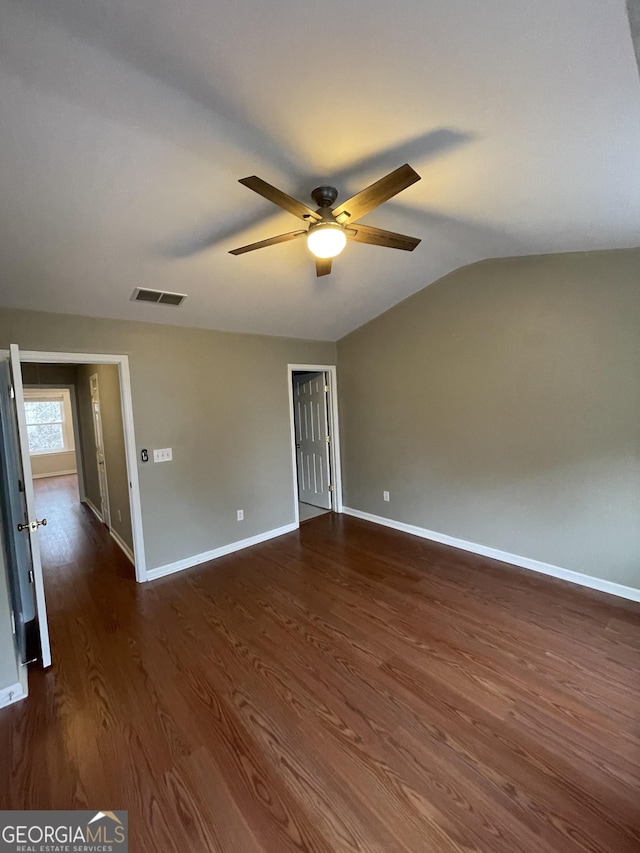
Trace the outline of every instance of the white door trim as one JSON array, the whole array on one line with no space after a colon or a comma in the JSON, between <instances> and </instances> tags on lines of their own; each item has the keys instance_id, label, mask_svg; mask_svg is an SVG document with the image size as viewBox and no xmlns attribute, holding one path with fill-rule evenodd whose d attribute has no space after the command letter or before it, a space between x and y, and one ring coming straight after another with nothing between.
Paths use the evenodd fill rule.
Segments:
<instances>
[{"instance_id":1,"label":"white door trim","mask_svg":"<svg viewBox=\"0 0 640 853\"><path fill-rule=\"evenodd\" d=\"M146 582L147 576L138 471L129 364L128 356L114 354L20 351L20 362L75 364L114 364L118 365L125 444L125 452L130 492L130 504L135 562L135 573L137 582Z\"/></svg>"},{"instance_id":2,"label":"white door trim","mask_svg":"<svg viewBox=\"0 0 640 853\"><path fill-rule=\"evenodd\" d=\"M111 519L110 502L106 456L104 449L104 436L102 424L102 413L101 409L98 374L96 373L89 376L89 385L92 413L92 420L94 440L94 447L100 494L101 509L100 514L101 520L110 532L112 528ZM99 454L103 458L100 463ZM96 399L98 405L96 414ZM99 421L99 430L97 425Z\"/></svg>"},{"instance_id":3,"label":"white door trim","mask_svg":"<svg viewBox=\"0 0 640 853\"><path fill-rule=\"evenodd\" d=\"M328 376L329 394L329 419L331 432L330 453L331 477L333 488L332 510L341 513L343 508L339 426L337 383L337 371L335 365L301 364L287 364L287 375L290 415L290 432L292 463L292 490L295 524L299 526L298 490L293 384L293 373L301 371L306 372L326 372Z\"/></svg>"}]
</instances>

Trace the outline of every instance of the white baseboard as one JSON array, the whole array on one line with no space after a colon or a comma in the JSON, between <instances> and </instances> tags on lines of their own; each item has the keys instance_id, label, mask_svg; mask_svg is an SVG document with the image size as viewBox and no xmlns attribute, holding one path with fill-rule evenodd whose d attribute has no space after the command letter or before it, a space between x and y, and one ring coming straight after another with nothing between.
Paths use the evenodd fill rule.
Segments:
<instances>
[{"instance_id":1,"label":"white baseboard","mask_svg":"<svg viewBox=\"0 0 640 853\"><path fill-rule=\"evenodd\" d=\"M586 587L634 601L640 602L640 589L600 579L560 567L456 538L451 536L347 507L343 507L343 512L348 515L423 538L523 568L558 578Z\"/></svg>"},{"instance_id":2,"label":"white baseboard","mask_svg":"<svg viewBox=\"0 0 640 853\"><path fill-rule=\"evenodd\" d=\"M0 708L13 704L27 697L27 692L23 683L20 681L8 686L0 689Z\"/></svg>"},{"instance_id":3,"label":"white baseboard","mask_svg":"<svg viewBox=\"0 0 640 853\"><path fill-rule=\"evenodd\" d=\"M18 651L16 646L15 655L16 665L19 681L0 689L0 708L5 707L27 698L28 694L28 666L22 664Z\"/></svg>"},{"instance_id":4,"label":"white baseboard","mask_svg":"<svg viewBox=\"0 0 640 853\"><path fill-rule=\"evenodd\" d=\"M234 542L216 549L179 560L147 571L147 580L152 580L190 568L217 558L252 546L298 529L298 525L296 522L241 540Z\"/></svg>"},{"instance_id":5,"label":"white baseboard","mask_svg":"<svg viewBox=\"0 0 640 853\"><path fill-rule=\"evenodd\" d=\"M98 510L91 500L87 496L84 501L86 505L93 513L100 523L104 524L103 518Z\"/></svg>"},{"instance_id":6,"label":"white baseboard","mask_svg":"<svg viewBox=\"0 0 640 853\"><path fill-rule=\"evenodd\" d=\"M135 565L135 560L134 555L131 549L128 545L112 527L109 531L111 536L132 564Z\"/></svg>"},{"instance_id":7,"label":"white baseboard","mask_svg":"<svg viewBox=\"0 0 640 853\"><path fill-rule=\"evenodd\" d=\"M52 472L50 473L32 474L32 480L54 477L73 474L77 474L77 469L76 468L72 469Z\"/></svg>"},{"instance_id":8,"label":"white baseboard","mask_svg":"<svg viewBox=\"0 0 640 853\"><path fill-rule=\"evenodd\" d=\"M135 560L134 553L114 529L113 527L108 528L108 529L111 536L127 557L131 563L135 566ZM92 512L101 524L104 524L104 521L96 507L90 499L87 496L84 501L83 501Z\"/></svg>"}]
</instances>

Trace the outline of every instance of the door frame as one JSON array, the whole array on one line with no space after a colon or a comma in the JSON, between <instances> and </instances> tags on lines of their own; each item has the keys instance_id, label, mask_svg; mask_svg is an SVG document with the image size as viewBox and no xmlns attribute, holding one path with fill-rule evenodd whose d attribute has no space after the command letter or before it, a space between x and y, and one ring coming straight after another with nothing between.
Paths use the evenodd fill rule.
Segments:
<instances>
[{"instance_id":1,"label":"door frame","mask_svg":"<svg viewBox=\"0 0 640 853\"><path fill-rule=\"evenodd\" d=\"M106 526L111 534L112 529L110 501L106 457L104 449L104 435L102 423L102 411L101 406L98 373L89 375L89 390L91 402L94 443L94 453L96 457L96 462L100 494L100 501L101 505L99 515L101 520ZM99 422L102 463L101 467L98 458L98 432L96 422L96 415L94 395L94 387L98 405L97 411ZM103 486L106 493L103 495ZM100 466L103 470L101 475Z\"/></svg>"},{"instance_id":2,"label":"door frame","mask_svg":"<svg viewBox=\"0 0 640 853\"><path fill-rule=\"evenodd\" d=\"M328 401L329 408L328 417L331 438L330 449L331 483L333 487L332 498L332 511L342 513L343 508L342 482L340 448L339 420L336 365L300 364L287 364L287 373L290 419L290 431L292 466L293 504L295 524L298 528L300 523L299 517L296 443L293 386L293 373L298 372L326 372L329 388Z\"/></svg>"},{"instance_id":3,"label":"door frame","mask_svg":"<svg viewBox=\"0 0 640 853\"><path fill-rule=\"evenodd\" d=\"M133 540L134 563L136 582L147 582L146 556L145 552L138 470L130 376L128 355L67 352L47 352L20 350L20 362L29 363L90 364L114 364L118 366L121 403L121 411L123 422L126 464L129 483L130 506Z\"/></svg>"}]
</instances>

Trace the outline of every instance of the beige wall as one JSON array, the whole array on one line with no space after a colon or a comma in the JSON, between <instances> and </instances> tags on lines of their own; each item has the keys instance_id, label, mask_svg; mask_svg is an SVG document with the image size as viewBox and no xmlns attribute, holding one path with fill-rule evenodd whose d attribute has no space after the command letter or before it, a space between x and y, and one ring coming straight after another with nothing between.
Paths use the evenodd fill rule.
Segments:
<instances>
[{"instance_id":1,"label":"beige wall","mask_svg":"<svg viewBox=\"0 0 640 853\"><path fill-rule=\"evenodd\" d=\"M480 263L453 273L338 342L340 404L346 506L629 586L640 586L640 250L505 259ZM383 503L382 490L390 490L391 502Z\"/></svg>"},{"instance_id":2,"label":"beige wall","mask_svg":"<svg viewBox=\"0 0 640 853\"><path fill-rule=\"evenodd\" d=\"M159 325L0 309L0 349L17 342L25 350L115 353L129 355L138 457L140 449L173 447L174 462L138 464L148 569L185 558L288 524L294 521L289 415L287 363L335 363L335 344L218 332ZM236 509L244 508L245 522L236 522Z\"/></svg>"},{"instance_id":3,"label":"beige wall","mask_svg":"<svg viewBox=\"0 0 640 853\"><path fill-rule=\"evenodd\" d=\"M98 378L105 461L111 520L111 526L133 551L133 539L130 513L129 490L120 392L119 373L117 365L83 365L78 365L78 387L79 417L85 439L82 448L86 495L97 509L101 509L101 503L92 415L90 383L90 377L95 374Z\"/></svg>"},{"instance_id":4,"label":"beige wall","mask_svg":"<svg viewBox=\"0 0 640 853\"><path fill-rule=\"evenodd\" d=\"M75 385L77 380L77 369L75 365L39 363L23 363L21 369L23 384L26 386L60 386Z\"/></svg>"},{"instance_id":5,"label":"beige wall","mask_svg":"<svg viewBox=\"0 0 640 853\"><path fill-rule=\"evenodd\" d=\"M76 472L76 455L75 450L48 454L41 454L31 455L31 466L34 479Z\"/></svg>"}]
</instances>

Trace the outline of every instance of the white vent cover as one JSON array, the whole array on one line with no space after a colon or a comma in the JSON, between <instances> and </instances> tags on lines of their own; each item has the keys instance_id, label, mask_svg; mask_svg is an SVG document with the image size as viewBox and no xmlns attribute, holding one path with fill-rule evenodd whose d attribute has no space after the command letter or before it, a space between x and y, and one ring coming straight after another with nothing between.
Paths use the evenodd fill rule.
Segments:
<instances>
[{"instance_id":1,"label":"white vent cover","mask_svg":"<svg viewBox=\"0 0 640 853\"><path fill-rule=\"evenodd\" d=\"M142 288L136 288L131 298L134 301L167 305L176 307L180 306L186 297L186 294L160 291Z\"/></svg>"}]
</instances>

